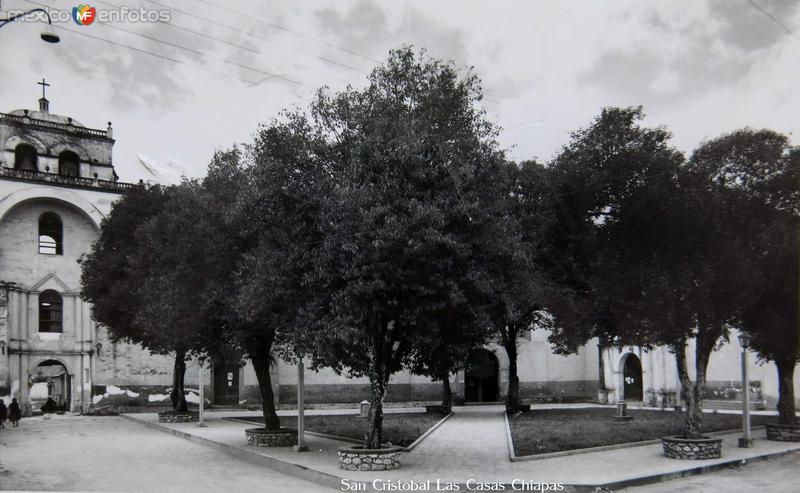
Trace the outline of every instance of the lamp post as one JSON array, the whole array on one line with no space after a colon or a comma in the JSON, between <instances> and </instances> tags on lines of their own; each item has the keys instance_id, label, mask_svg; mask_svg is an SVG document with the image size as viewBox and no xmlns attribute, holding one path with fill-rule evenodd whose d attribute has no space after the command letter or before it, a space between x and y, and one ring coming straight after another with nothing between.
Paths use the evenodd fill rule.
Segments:
<instances>
[{"instance_id":1,"label":"lamp post","mask_svg":"<svg viewBox=\"0 0 800 493\"><path fill-rule=\"evenodd\" d=\"M198 381L199 393L198 420L197 427L207 427L207 424L204 420L204 385L203 374L204 358L200 358L198 361Z\"/></svg>"},{"instance_id":2,"label":"lamp post","mask_svg":"<svg viewBox=\"0 0 800 493\"><path fill-rule=\"evenodd\" d=\"M52 30L52 22L49 14L46 9L36 8L0 20L0 28L16 20L20 19L29 15L41 12L46 15L48 24L43 30L40 35L42 40L48 43L58 43L60 40L59 36Z\"/></svg>"},{"instance_id":3,"label":"lamp post","mask_svg":"<svg viewBox=\"0 0 800 493\"><path fill-rule=\"evenodd\" d=\"M751 436L749 410L749 392L748 363L747 351L750 345L751 337L747 334L743 332L738 337L742 351L741 355L742 377L743 397L742 401L743 417L743 436L738 441L738 446L742 448L748 448L753 446L753 440Z\"/></svg>"},{"instance_id":4,"label":"lamp post","mask_svg":"<svg viewBox=\"0 0 800 493\"><path fill-rule=\"evenodd\" d=\"M298 359L297 368L297 402L298 406L297 427L297 436L298 440L297 445L294 446L294 450L298 452L304 452L309 450L305 443L304 430L304 367L302 357L301 355Z\"/></svg>"}]
</instances>

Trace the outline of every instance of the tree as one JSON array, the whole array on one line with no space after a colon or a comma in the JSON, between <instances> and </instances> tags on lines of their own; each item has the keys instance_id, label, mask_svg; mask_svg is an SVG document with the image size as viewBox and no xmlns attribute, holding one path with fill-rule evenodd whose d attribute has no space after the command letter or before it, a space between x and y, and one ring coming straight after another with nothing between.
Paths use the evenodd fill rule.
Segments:
<instances>
[{"instance_id":1,"label":"tree","mask_svg":"<svg viewBox=\"0 0 800 493\"><path fill-rule=\"evenodd\" d=\"M450 384L450 375L463 368L471 353L483 345L491 334L487 321L481 316L480 309L475 305L485 298L481 294L463 296L458 299L444 301L440 309L424 314L424 318L416 323L427 328L415 338L411 359L411 372L417 375L427 376L433 380L442 382L442 406L452 406L452 390ZM465 272L463 279L468 280L470 275Z\"/></svg>"},{"instance_id":2,"label":"tree","mask_svg":"<svg viewBox=\"0 0 800 493\"><path fill-rule=\"evenodd\" d=\"M696 168L701 169L714 183L733 193L742 193L746 199L751 217L749 221L742 220L735 226L739 230L745 230L750 239L750 248L740 256L753 260L747 263L755 270L747 276L757 288L751 289L752 296L743 302L738 326L752 335L752 346L763 360L774 362L778 371L779 389L778 411L781 424L796 424L793 371L800 358L800 323L797 305L800 294L800 267L797 262L800 249L800 190L797 186L800 176L800 150L791 147L787 136L768 130L742 129L705 143L696 150L692 160Z\"/></svg>"},{"instance_id":3,"label":"tree","mask_svg":"<svg viewBox=\"0 0 800 493\"><path fill-rule=\"evenodd\" d=\"M275 408L269 368L273 352L281 354L285 360L291 361L301 354L297 331L303 322L298 317L309 297L303 282L311 270L309 253L320 240L318 222L320 205L325 179L316 149L318 138L303 116L296 113L287 113L283 121L275 121L261 128L249 150L251 162L245 171L249 181L239 191L233 221L238 224L244 255L236 271L237 306L241 311L244 324L240 324L234 334L252 361L259 383L267 429L278 429L280 424Z\"/></svg>"},{"instance_id":4,"label":"tree","mask_svg":"<svg viewBox=\"0 0 800 493\"><path fill-rule=\"evenodd\" d=\"M115 342L123 341L140 344L154 354L165 354L176 352L175 365L173 376L173 390L170 395L174 411L186 411L186 402L183 393L183 375L185 371L185 352L179 337L166 324L155 328L142 324L141 312L147 308L142 296L146 292L139 288L151 265L133 260L145 243L139 232L140 228L162 215L170 198L170 190L157 186L147 187L137 187L129 191L114 205L108 217L103 220L99 238L92 247L92 251L80 260L82 268L82 298L92 304L93 317L107 328L111 340Z\"/></svg>"},{"instance_id":5,"label":"tree","mask_svg":"<svg viewBox=\"0 0 800 493\"><path fill-rule=\"evenodd\" d=\"M702 437L702 403L707 365L712 352L727 336L727 327L736 320L737 309L747 296L751 282L740 256L748 247L748 237L735 226L750 217L746 200L716 185L697 163L684 164L683 156L668 145L669 134L663 129L645 129L636 124L644 116L641 108L616 109L607 107L591 127L575 133L572 141L553 162L554 172L569 190L562 192L571 214L563 228L594 228L593 233L576 237L592 239L597 253L586 265L588 290L578 291L578 305L584 308L585 316L575 317L555 308L553 312L562 329L554 331L553 340L567 352L578 342L593 336L646 347L665 345L675 354L677 368L687 405L687 437ZM686 350L689 340L695 341L695 381L689 378ZM592 322L579 328L569 322L587 320Z\"/></svg>"},{"instance_id":6,"label":"tree","mask_svg":"<svg viewBox=\"0 0 800 493\"><path fill-rule=\"evenodd\" d=\"M368 376L371 388L370 429L364 446L378 449L382 441L382 405L391 375L410 363L416 341L428 330L419 323L443 308L443 301L462 299L462 280L455 275L472 256L471 234L486 219L480 199L481 189L501 158L494 141L495 131L479 108L480 82L471 72L461 77L455 67L414 53L409 47L391 52L388 62L372 71L368 86L360 90L350 88L334 95L320 92L312 105L311 119L325 143L314 151L327 176L318 222L321 238L310 254L313 262L306 288L313 297L304 311L303 346L315 366L328 366L355 376Z\"/></svg>"},{"instance_id":7,"label":"tree","mask_svg":"<svg viewBox=\"0 0 800 493\"><path fill-rule=\"evenodd\" d=\"M491 203L494 220L483 242L479 267L485 293L484 303L480 304L490 327L506 351L509 361L509 381L506 399L506 408L513 410L519 408L518 340L526 332L544 324L547 319L545 309L554 292L542 268L543 256L545 249L542 239L552 217L548 202L548 184L543 166L532 160L519 165L509 162L496 174L491 188L494 194Z\"/></svg>"}]
</instances>

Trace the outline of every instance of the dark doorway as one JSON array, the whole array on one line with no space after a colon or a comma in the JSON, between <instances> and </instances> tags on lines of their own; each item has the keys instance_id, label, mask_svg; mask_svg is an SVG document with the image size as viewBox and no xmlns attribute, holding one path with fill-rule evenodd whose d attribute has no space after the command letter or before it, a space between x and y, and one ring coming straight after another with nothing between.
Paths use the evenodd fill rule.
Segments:
<instances>
[{"instance_id":1,"label":"dark doorway","mask_svg":"<svg viewBox=\"0 0 800 493\"><path fill-rule=\"evenodd\" d=\"M61 362L54 360L46 360L38 365L34 373L31 377L31 386L29 390L32 408L37 411L51 399L55 404L53 409L49 412L56 411L66 411L70 409L71 385L71 380L66 368Z\"/></svg>"},{"instance_id":2,"label":"dark doorway","mask_svg":"<svg viewBox=\"0 0 800 493\"><path fill-rule=\"evenodd\" d=\"M642 378L642 369L640 360L635 354L628 354L625 359L623 371L624 386L623 391L623 398L627 401L642 401L643 397Z\"/></svg>"},{"instance_id":3,"label":"dark doorway","mask_svg":"<svg viewBox=\"0 0 800 493\"><path fill-rule=\"evenodd\" d=\"M498 362L496 358L490 351L483 349L479 349L468 358L465 370L465 400L471 402L498 402Z\"/></svg>"},{"instance_id":4,"label":"dark doorway","mask_svg":"<svg viewBox=\"0 0 800 493\"><path fill-rule=\"evenodd\" d=\"M239 399L239 371L240 365L233 363L223 363L214 365L214 405L229 405L231 406L238 405Z\"/></svg>"}]
</instances>

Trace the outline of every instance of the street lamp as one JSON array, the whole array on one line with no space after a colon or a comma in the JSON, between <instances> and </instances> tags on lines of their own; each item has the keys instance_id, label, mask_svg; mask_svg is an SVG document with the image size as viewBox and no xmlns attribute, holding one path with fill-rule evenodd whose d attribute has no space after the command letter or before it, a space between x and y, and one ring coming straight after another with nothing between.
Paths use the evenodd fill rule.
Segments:
<instances>
[{"instance_id":1,"label":"street lamp","mask_svg":"<svg viewBox=\"0 0 800 493\"><path fill-rule=\"evenodd\" d=\"M42 40L48 43L58 43L60 40L59 36L52 30L52 22L49 14L45 9L39 8L34 9L17 14L4 19L0 19L0 28L16 20L35 13L41 12L46 15L48 23L41 33L40 36Z\"/></svg>"},{"instance_id":2,"label":"street lamp","mask_svg":"<svg viewBox=\"0 0 800 493\"><path fill-rule=\"evenodd\" d=\"M741 358L742 373L743 401L742 407L743 411L743 436L738 441L738 446L742 448L748 448L753 446L753 440L751 436L749 410L749 380L748 376L747 351L751 342L751 338L748 334L741 332L738 338L742 349Z\"/></svg>"}]
</instances>

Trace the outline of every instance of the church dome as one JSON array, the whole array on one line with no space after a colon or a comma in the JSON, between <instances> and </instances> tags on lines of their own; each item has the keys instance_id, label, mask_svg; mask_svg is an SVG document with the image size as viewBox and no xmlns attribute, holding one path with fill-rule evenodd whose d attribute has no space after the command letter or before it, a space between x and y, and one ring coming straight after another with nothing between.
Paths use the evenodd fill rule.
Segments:
<instances>
[{"instance_id":1,"label":"church dome","mask_svg":"<svg viewBox=\"0 0 800 493\"><path fill-rule=\"evenodd\" d=\"M82 123L69 117L42 111L36 111L19 109L10 112L9 114L22 117L26 116L30 118L66 125L72 125L78 127L85 127Z\"/></svg>"}]
</instances>

